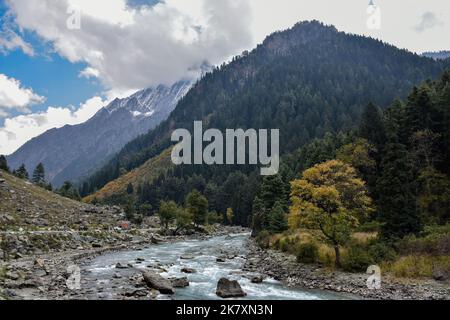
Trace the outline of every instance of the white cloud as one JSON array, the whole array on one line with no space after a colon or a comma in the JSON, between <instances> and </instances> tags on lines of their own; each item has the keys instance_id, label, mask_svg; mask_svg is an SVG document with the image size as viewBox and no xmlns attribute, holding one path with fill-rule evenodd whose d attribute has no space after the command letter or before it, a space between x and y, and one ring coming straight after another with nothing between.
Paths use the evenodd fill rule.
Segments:
<instances>
[{"instance_id":1,"label":"white cloud","mask_svg":"<svg viewBox=\"0 0 450 320\"><path fill-rule=\"evenodd\" d=\"M26 88L22 87L21 82L18 80L9 77L3 74L0 74L0 111L7 112L6 109L15 109L24 112L29 112L28 107L32 105L41 103L45 101L45 98L34 93L31 88Z\"/></svg>"},{"instance_id":2,"label":"white cloud","mask_svg":"<svg viewBox=\"0 0 450 320\"><path fill-rule=\"evenodd\" d=\"M187 75L190 68L200 65L206 60L213 64L220 63L230 56L239 53L253 41L249 29L250 9L246 0L167 0L152 6L143 6L133 8L126 5L126 0L6 0L17 23L20 28L36 32L39 36L53 44L55 51L72 62L86 62L91 70L97 70L99 78L108 89L121 90L142 88L163 83L169 84ZM66 12L70 5L77 5L81 10L81 27L78 31L67 28L66 22L70 15Z\"/></svg>"},{"instance_id":3,"label":"white cloud","mask_svg":"<svg viewBox=\"0 0 450 320\"><path fill-rule=\"evenodd\" d=\"M419 23L413 28L418 32L422 32L426 30L431 29L437 26L442 26L444 25L442 21L432 12L428 11L421 15Z\"/></svg>"},{"instance_id":4,"label":"white cloud","mask_svg":"<svg viewBox=\"0 0 450 320\"><path fill-rule=\"evenodd\" d=\"M24 41L18 34L11 30L5 30L1 32L0 33L0 52L4 53L18 49L20 49L26 54L30 56L34 56L34 51L31 45Z\"/></svg>"},{"instance_id":5,"label":"white cloud","mask_svg":"<svg viewBox=\"0 0 450 320\"><path fill-rule=\"evenodd\" d=\"M73 125L85 122L93 116L97 111L103 107L106 103L101 97L94 97L83 103L75 112L72 107L49 107L46 111L18 116L12 118L6 119L3 127L0 127L0 154L10 154L14 152L26 142L52 128L59 128L68 124Z\"/></svg>"},{"instance_id":6,"label":"white cloud","mask_svg":"<svg viewBox=\"0 0 450 320\"><path fill-rule=\"evenodd\" d=\"M13 22L10 14L6 14L1 17L0 32L0 53L6 54L10 51L18 49L22 50L25 54L30 56L34 56L35 54L34 50L30 44L28 43L17 33L15 24Z\"/></svg>"},{"instance_id":7,"label":"white cloud","mask_svg":"<svg viewBox=\"0 0 450 320\"><path fill-rule=\"evenodd\" d=\"M85 69L81 71L79 75L82 77L89 78L98 78L100 74L100 73L97 69L90 67L86 67Z\"/></svg>"}]
</instances>

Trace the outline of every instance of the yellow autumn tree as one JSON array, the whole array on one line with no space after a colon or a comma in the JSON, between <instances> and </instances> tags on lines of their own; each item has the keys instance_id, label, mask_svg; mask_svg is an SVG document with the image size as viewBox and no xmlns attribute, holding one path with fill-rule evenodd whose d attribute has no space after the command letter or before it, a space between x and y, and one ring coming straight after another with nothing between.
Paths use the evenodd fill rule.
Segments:
<instances>
[{"instance_id":1,"label":"yellow autumn tree","mask_svg":"<svg viewBox=\"0 0 450 320\"><path fill-rule=\"evenodd\" d=\"M352 233L363 217L373 210L372 200L367 194L365 183L358 177L355 169L349 165L337 160L332 160L313 167L303 172L302 178L291 182L291 204L289 218L289 226L294 229L301 227L320 230L324 239L334 247L336 258L335 263L337 268L341 266L340 247L348 241Z\"/></svg>"}]
</instances>

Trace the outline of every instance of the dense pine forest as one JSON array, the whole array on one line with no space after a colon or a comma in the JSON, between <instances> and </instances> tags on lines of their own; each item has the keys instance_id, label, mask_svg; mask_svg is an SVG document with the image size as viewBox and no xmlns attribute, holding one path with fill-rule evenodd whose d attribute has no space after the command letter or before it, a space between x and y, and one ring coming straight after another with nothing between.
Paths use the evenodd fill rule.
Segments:
<instances>
[{"instance_id":1,"label":"dense pine forest","mask_svg":"<svg viewBox=\"0 0 450 320\"><path fill-rule=\"evenodd\" d=\"M303 22L289 30L273 34L250 53L245 52L230 63L222 65L204 76L182 100L167 121L155 129L131 142L103 168L82 185L81 192L83 196L93 192L123 174L139 166L171 145L169 138L172 131L178 128L192 129L194 120L203 120L205 128L256 128L281 128L280 146L282 154L288 154L317 138L323 138L326 133L333 133L354 128L357 124L364 106L370 101L382 107L389 105L395 98L405 98L413 86L428 78L436 78L450 62L437 61L419 56L373 39L339 32L333 27L316 22ZM199 169L198 175L206 176L205 170L218 178L211 181L223 185L230 175L230 181L239 181L239 185L244 185L240 172L249 170L240 168L231 176L235 169L181 168L186 179ZM247 223L248 217L239 218L238 223ZM212 178L204 176L209 182Z\"/></svg>"}]
</instances>

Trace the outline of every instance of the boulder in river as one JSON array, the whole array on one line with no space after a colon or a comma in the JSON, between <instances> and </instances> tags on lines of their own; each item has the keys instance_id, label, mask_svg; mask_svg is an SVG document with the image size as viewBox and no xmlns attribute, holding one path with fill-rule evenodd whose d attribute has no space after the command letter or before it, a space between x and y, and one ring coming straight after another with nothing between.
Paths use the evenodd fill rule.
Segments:
<instances>
[{"instance_id":1,"label":"boulder in river","mask_svg":"<svg viewBox=\"0 0 450 320\"><path fill-rule=\"evenodd\" d=\"M129 267L125 265L123 265L123 264L119 262L119 263L116 264L115 268L120 269L126 269Z\"/></svg>"},{"instance_id":2,"label":"boulder in river","mask_svg":"<svg viewBox=\"0 0 450 320\"><path fill-rule=\"evenodd\" d=\"M247 296L246 295L246 294L243 290L237 280L229 280L225 278L221 278L218 283L217 286L216 292L217 296L224 298L241 297Z\"/></svg>"},{"instance_id":3,"label":"boulder in river","mask_svg":"<svg viewBox=\"0 0 450 320\"><path fill-rule=\"evenodd\" d=\"M183 267L181 270L182 273L193 274L191 273L196 273L196 270L192 268Z\"/></svg>"},{"instance_id":4,"label":"boulder in river","mask_svg":"<svg viewBox=\"0 0 450 320\"><path fill-rule=\"evenodd\" d=\"M148 287L154 289L158 290L161 294L174 294L174 290L171 282L160 275L156 273L152 272L144 272L143 275L144 280Z\"/></svg>"},{"instance_id":5,"label":"boulder in river","mask_svg":"<svg viewBox=\"0 0 450 320\"><path fill-rule=\"evenodd\" d=\"M263 276L257 275L258 276L254 276L251 278L251 282L257 284L262 283L264 279Z\"/></svg>"},{"instance_id":6,"label":"boulder in river","mask_svg":"<svg viewBox=\"0 0 450 320\"><path fill-rule=\"evenodd\" d=\"M186 276L181 278L171 278L170 280L174 288L181 288L189 286L189 282Z\"/></svg>"}]
</instances>

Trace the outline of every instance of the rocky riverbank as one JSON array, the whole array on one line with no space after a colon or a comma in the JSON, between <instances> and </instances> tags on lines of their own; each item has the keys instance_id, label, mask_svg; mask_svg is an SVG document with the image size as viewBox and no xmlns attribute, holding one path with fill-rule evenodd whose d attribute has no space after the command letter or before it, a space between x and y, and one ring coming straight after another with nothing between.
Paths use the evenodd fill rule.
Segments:
<instances>
[{"instance_id":1,"label":"rocky riverbank","mask_svg":"<svg viewBox=\"0 0 450 320\"><path fill-rule=\"evenodd\" d=\"M295 257L292 255L277 251L271 250L264 250L258 247L254 241L250 239L247 261L243 270L259 273L266 276L272 277L292 287L299 287L307 289L317 289L350 294L355 296L355 298L389 300L424 300L446 300L450 299L450 284L431 280L415 280L397 279L387 275L382 275L381 289L377 290L368 289L366 282L369 276L368 274L360 273L350 273L338 271L330 271L315 265L308 265L297 263Z\"/></svg>"},{"instance_id":2,"label":"rocky riverbank","mask_svg":"<svg viewBox=\"0 0 450 320\"><path fill-rule=\"evenodd\" d=\"M156 244L177 242L189 239L206 239L210 237L224 235L236 232L244 232L242 228L217 226L209 234L201 233L179 236L164 236L145 230L136 230L126 234L126 240L119 244L111 245L103 243L97 247L69 249L62 251L43 254L35 254L25 255L10 261L0 261L0 299L11 299L16 300L31 299L35 300L46 299L53 300L82 299L89 299L93 291L88 285L90 274L83 274L80 280L81 289L72 291L67 284L69 278L74 276L72 267L85 265L94 258L105 253L125 251L139 251L146 247ZM130 270L130 274L126 279L118 274L111 279L115 284L115 288L124 299L151 299L157 296L158 292L146 287L141 273L134 269L135 265L130 264L117 267ZM156 270L165 266L154 266ZM138 259L135 264L144 263Z\"/></svg>"}]
</instances>

